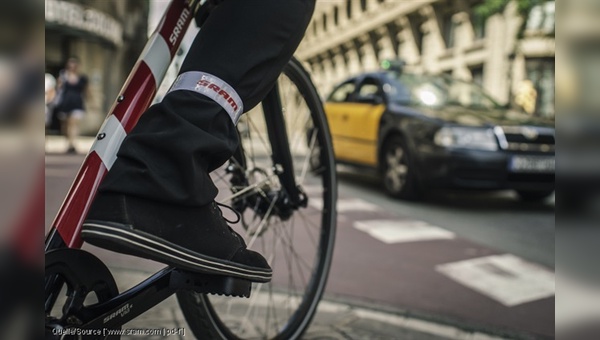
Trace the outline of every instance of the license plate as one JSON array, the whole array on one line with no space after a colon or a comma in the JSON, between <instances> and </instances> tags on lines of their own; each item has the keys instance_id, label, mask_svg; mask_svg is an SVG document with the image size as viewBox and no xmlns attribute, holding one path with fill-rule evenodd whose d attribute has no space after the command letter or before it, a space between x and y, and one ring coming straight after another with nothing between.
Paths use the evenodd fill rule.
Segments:
<instances>
[{"instance_id":1,"label":"license plate","mask_svg":"<svg viewBox=\"0 0 600 340\"><path fill-rule=\"evenodd\" d=\"M513 156L509 163L509 170L513 172L528 173L555 173L555 156Z\"/></svg>"}]
</instances>

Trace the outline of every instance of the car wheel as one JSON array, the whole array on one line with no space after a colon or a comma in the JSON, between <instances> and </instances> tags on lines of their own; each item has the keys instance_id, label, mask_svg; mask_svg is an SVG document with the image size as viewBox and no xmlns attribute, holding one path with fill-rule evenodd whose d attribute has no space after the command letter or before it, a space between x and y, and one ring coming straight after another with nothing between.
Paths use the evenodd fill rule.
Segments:
<instances>
[{"instance_id":1,"label":"car wheel","mask_svg":"<svg viewBox=\"0 0 600 340\"><path fill-rule=\"evenodd\" d=\"M381 165L384 188L389 195L397 198L406 199L418 199L419 195L418 185L408 148L404 140L399 136L394 136L385 143L382 152Z\"/></svg>"},{"instance_id":2,"label":"car wheel","mask_svg":"<svg viewBox=\"0 0 600 340\"><path fill-rule=\"evenodd\" d=\"M554 190L517 190L517 193L520 199L524 201L535 202L540 202L545 200L553 194Z\"/></svg>"}]
</instances>

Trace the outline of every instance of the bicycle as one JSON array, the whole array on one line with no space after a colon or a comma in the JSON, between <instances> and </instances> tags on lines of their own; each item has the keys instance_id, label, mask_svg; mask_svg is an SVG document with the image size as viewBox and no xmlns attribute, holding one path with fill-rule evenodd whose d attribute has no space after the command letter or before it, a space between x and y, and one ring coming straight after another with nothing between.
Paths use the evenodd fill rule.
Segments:
<instances>
[{"instance_id":1,"label":"bicycle","mask_svg":"<svg viewBox=\"0 0 600 340\"><path fill-rule=\"evenodd\" d=\"M324 290L332 258L335 237L337 186L331 138L321 102L308 74L297 60L292 59L285 68L277 83L258 107L245 114L238 126L241 143L234 155L225 165L211 174L221 193L216 201L229 202L241 215L241 226L249 247L254 246L266 256L274 270L273 281L268 284L254 284L238 278L187 272L173 267L166 267L134 287L120 294L109 268L94 255L82 250L81 225L100 182L116 158L116 153L121 142L150 104L180 43L198 7L208 6L196 0L172 0L161 22L149 40L100 130L52 225L45 242L45 338L57 339L86 337L92 339L118 339L122 326L175 293L192 333L198 338L256 338L297 339L304 333L313 317ZM248 303L242 304L232 297L249 297ZM283 306L285 316L277 315Z\"/></svg>"}]
</instances>

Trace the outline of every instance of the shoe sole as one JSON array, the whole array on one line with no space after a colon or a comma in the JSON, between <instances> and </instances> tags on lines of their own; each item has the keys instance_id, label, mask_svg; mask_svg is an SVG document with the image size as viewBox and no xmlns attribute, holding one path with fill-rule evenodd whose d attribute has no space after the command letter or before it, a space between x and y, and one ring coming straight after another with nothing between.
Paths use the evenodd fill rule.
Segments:
<instances>
[{"instance_id":1,"label":"shoe sole","mask_svg":"<svg viewBox=\"0 0 600 340\"><path fill-rule=\"evenodd\" d=\"M129 228L118 223L89 221L84 223L81 233L84 240L93 245L109 250L152 260L183 269L195 272L236 277L255 282L265 283L271 281L272 271L259 268L241 265L237 263L200 254L192 251L147 233Z\"/></svg>"}]
</instances>

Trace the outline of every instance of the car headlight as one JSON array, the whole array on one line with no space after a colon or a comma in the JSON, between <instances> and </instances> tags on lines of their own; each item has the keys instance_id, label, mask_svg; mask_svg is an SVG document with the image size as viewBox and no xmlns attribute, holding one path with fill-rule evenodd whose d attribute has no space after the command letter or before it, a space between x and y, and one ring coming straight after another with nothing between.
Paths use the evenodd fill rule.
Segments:
<instances>
[{"instance_id":1,"label":"car headlight","mask_svg":"<svg viewBox=\"0 0 600 340\"><path fill-rule=\"evenodd\" d=\"M498 149L498 143L495 135L492 129L484 128L454 127L443 127L435 134L434 143L439 146L453 148L463 148L494 151Z\"/></svg>"}]
</instances>

